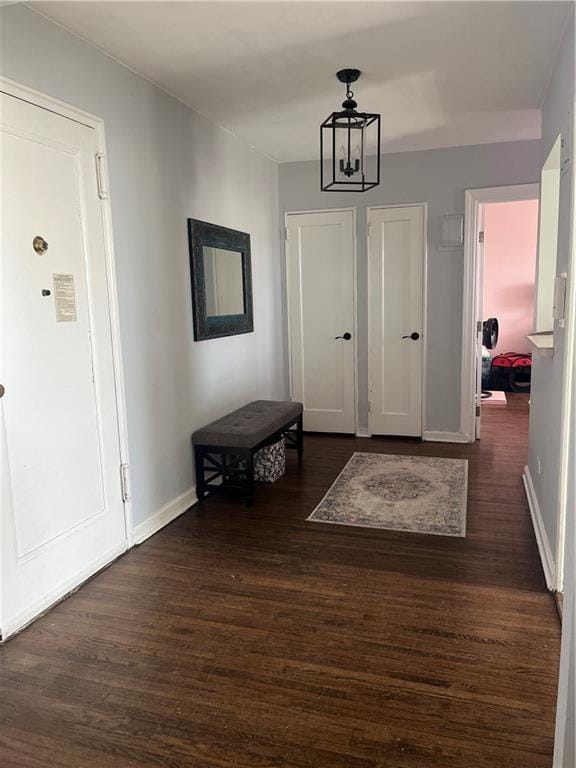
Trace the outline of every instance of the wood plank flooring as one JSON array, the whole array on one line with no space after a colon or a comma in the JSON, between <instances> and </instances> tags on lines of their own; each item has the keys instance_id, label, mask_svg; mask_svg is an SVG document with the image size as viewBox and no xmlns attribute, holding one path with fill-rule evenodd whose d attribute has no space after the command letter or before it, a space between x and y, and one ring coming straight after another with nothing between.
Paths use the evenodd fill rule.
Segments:
<instances>
[{"instance_id":1,"label":"wood plank flooring","mask_svg":"<svg viewBox=\"0 0 576 768\"><path fill-rule=\"evenodd\" d=\"M546 591L521 480L527 445L527 410L525 396L511 397L508 406L483 406L483 440L473 446L345 437L306 436L304 465L299 469L291 455L287 475L273 486L261 487L253 508L223 499L208 499L110 567L0 650L0 764L5 768L367 768L551 768L560 628L552 597ZM468 534L465 540L304 522L354 450L469 458Z\"/></svg>"}]
</instances>

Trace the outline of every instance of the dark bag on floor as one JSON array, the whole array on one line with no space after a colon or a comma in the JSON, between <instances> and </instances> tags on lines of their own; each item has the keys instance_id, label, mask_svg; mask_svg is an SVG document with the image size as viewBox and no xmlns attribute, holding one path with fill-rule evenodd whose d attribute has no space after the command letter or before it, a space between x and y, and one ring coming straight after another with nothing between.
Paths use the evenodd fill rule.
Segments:
<instances>
[{"instance_id":1,"label":"dark bag on floor","mask_svg":"<svg viewBox=\"0 0 576 768\"><path fill-rule=\"evenodd\" d=\"M530 353L517 353L510 352L497 355L492 360L491 376L493 383L493 389L496 385L507 386L511 392L530 392L532 358Z\"/></svg>"}]
</instances>

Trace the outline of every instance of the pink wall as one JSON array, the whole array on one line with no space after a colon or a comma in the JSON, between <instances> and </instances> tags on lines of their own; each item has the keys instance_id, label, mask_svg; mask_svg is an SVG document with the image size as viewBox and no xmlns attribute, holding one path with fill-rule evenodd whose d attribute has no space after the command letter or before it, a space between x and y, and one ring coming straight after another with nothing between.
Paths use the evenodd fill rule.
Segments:
<instances>
[{"instance_id":1,"label":"pink wall","mask_svg":"<svg viewBox=\"0 0 576 768\"><path fill-rule=\"evenodd\" d=\"M485 227L483 305L483 319L496 316L499 320L500 334L495 352L529 352L530 348L525 336L533 330L533 319L538 220L538 200L489 204L485 206Z\"/></svg>"}]
</instances>

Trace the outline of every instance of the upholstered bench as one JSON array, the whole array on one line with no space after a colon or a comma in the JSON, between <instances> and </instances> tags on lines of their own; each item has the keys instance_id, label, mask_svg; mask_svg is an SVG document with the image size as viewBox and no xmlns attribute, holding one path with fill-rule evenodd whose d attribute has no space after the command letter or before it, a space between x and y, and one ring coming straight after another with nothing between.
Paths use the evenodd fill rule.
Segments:
<instances>
[{"instance_id":1,"label":"upholstered bench","mask_svg":"<svg viewBox=\"0 0 576 768\"><path fill-rule=\"evenodd\" d=\"M192 438L195 453L196 489L200 501L207 492L221 489L239 492L249 503L253 503L255 492L254 469L254 454L262 448L285 438L286 446L297 450L299 463L302 459L303 449L302 414L303 408L302 403L260 400L253 402L194 432Z\"/></svg>"}]
</instances>

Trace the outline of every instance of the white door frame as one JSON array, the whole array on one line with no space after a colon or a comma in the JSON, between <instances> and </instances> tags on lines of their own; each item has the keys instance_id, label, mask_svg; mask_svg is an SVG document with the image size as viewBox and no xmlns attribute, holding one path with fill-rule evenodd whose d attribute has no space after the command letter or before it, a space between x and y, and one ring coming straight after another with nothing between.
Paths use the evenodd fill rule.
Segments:
<instances>
[{"instance_id":1,"label":"white door frame","mask_svg":"<svg viewBox=\"0 0 576 768\"><path fill-rule=\"evenodd\" d=\"M540 183L525 184L497 187L471 189L465 190L465 218L463 287L461 390L460 431L466 438L467 442L474 442L476 431L476 391L477 359L476 355L477 323L481 319L480 312L481 285L479 283L482 266L478 257L478 239L482 224L483 208L485 204L539 199Z\"/></svg>"},{"instance_id":2,"label":"white door frame","mask_svg":"<svg viewBox=\"0 0 576 768\"><path fill-rule=\"evenodd\" d=\"M99 156L99 169L103 192L100 196L100 202L105 240L106 267L114 375L114 384L117 408L120 459L122 465L130 466L129 456L125 390L122 357L116 275L110 195L108 188L108 175L104 121L100 118L0 75L0 91L70 119L94 129ZM131 500L129 496L124 501L124 517L127 549L133 545L134 541ZM119 466L118 482L121 483L121 471Z\"/></svg>"},{"instance_id":3,"label":"white door frame","mask_svg":"<svg viewBox=\"0 0 576 768\"><path fill-rule=\"evenodd\" d=\"M421 346L422 364L421 420L421 438L425 435L426 415L427 369L427 317L428 253L428 202L411 202L394 204L370 206L366 207L366 242L367 264L367 296L370 297L369 241L371 234L369 230L369 221L370 211L410 207L421 207L423 214L423 247L422 284L422 336L423 342ZM369 410L368 416L369 430L368 437L372 435L370 402L371 392L371 357L369 348L371 336L370 312L368 312L367 332L368 338L368 376Z\"/></svg>"},{"instance_id":4,"label":"white door frame","mask_svg":"<svg viewBox=\"0 0 576 768\"><path fill-rule=\"evenodd\" d=\"M357 209L354 205L349 207L342 207L319 209L293 210L284 212L284 264L286 283L286 303L288 308L289 296L287 232L288 228L288 216L293 215L347 212L352 212L353 256L353 271L354 275L353 286L353 318L354 326L353 330L354 346L354 431L356 436L366 436L359 434L358 427L359 422L358 407L358 360L357 356L358 344L357 330L358 326L358 319L357 284L358 280L357 267ZM293 396L292 387L292 369L290 323L288 322L287 332L288 336L288 357L289 391L290 400Z\"/></svg>"}]
</instances>

